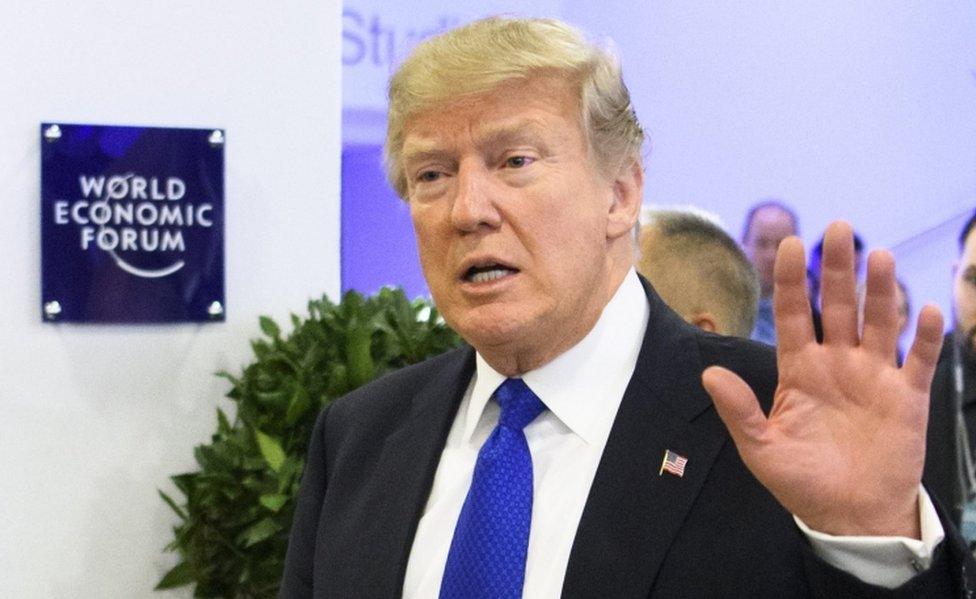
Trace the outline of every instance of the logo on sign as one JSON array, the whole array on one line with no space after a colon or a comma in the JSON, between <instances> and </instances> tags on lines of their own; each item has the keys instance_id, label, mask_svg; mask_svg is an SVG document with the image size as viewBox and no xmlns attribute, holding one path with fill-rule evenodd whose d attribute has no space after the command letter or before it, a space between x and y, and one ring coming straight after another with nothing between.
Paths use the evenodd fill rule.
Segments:
<instances>
[{"instance_id":1,"label":"logo on sign","mask_svg":"<svg viewBox=\"0 0 976 599\"><path fill-rule=\"evenodd\" d=\"M185 232L195 227L212 228L213 204L206 202L193 202L184 180L179 177L141 176L135 172L115 175L95 174L79 174L77 199L55 201L53 205L55 226L77 228L77 241L82 251L94 247L110 254L119 268L135 276L145 278L158 278L170 275L180 270L186 263L180 256L187 250ZM173 262L161 268L140 268L138 257L147 254L173 255Z\"/></svg>"}]
</instances>

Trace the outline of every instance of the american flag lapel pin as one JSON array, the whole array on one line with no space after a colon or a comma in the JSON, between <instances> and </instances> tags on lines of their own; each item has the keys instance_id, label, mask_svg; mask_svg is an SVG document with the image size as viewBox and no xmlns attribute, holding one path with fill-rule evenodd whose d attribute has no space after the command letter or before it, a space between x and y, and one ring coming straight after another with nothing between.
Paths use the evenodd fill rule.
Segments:
<instances>
[{"instance_id":1,"label":"american flag lapel pin","mask_svg":"<svg viewBox=\"0 0 976 599\"><path fill-rule=\"evenodd\" d=\"M667 471L671 474L679 477L683 477L685 467L688 461L687 458L667 449L665 452L661 467L659 472L659 476L663 475L663 472Z\"/></svg>"}]
</instances>

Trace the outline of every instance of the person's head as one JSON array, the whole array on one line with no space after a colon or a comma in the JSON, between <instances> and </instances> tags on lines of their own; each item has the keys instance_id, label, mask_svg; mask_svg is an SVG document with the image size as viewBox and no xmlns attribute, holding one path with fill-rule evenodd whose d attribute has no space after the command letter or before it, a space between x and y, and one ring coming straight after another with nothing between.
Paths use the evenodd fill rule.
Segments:
<instances>
[{"instance_id":1,"label":"person's head","mask_svg":"<svg viewBox=\"0 0 976 599\"><path fill-rule=\"evenodd\" d=\"M976 349L976 211L964 225L959 238L960 258L954 269L953 298L953 307L956 331L972 349Z\"/></svg>"},{"instance_id":2,"label":"person's head","mask_svg":"<svg viewBox=\"0 0 976 599\"><path fill-rule=\"evenodd\" d=\"M632 232L640 206L643 180L640 155L644 134L636 119L617 61L608 53L586 42L576 30L552 20L490 18L467 25L421 43L392 77L389 89L390 108L385 154L387 172L392 185L409 204L424 272L435 302L445 319L497 369L510 376L539 366L576 344L592 327L632 264Z\"/></svg>"},{"instance_id":3,"label":"person's head","mask_svg":"<svg viewBox=\"0 0 976 599\"><path fill-rule=\"evenodd\" d=\"M647 222L641 228L639 240L640 255L637 270L648 279L665 302L688 322L709 331L748 338L755 323L759 293L758 277L751 263L733 239L717 225L701 215L679 211L651 211Z\"/></svg>"},{"instance_id":4,"label":"person's head","mask_svg":"<svg viewBox=\"0 0 976 599\"><path fill-rule=\"evenodd\" d=\"M780 243L787 237L798 234L799 230L798 220L793 210L781 201L775 200L765 200L754 205L747 211L742 236L742 246L745 253L756 269L759 278L762 297L769 297L773 294L775 256Z\"/></svg>"},{"instance_id":5,"label":"person's head","mask_svg":"<svg viewBox=\"0 0 976 599\"><path fill-rule=\"evenodd\" d=\"M455 29L425 41L400 65L390 80L387 135L384 150L384 159L388 180L400 196L408 200L408 187L402 163L402 154L406 125L413 116L452 104L463 98L472 99L506 85L516 85L543 76L565 78L577 101L578 117L589 150L605 175L612 176L620 169L640 160L645 134L636 118L617 58L607 50L587 42L579 31L564 23L549 19L524 19L489 17Z\"/></svg>"}]
</instances>

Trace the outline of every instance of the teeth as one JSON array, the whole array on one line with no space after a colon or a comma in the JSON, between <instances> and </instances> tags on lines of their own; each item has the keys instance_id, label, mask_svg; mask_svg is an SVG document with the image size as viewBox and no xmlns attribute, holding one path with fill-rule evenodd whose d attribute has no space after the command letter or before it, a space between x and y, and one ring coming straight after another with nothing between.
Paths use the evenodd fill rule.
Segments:
<instances>
[{"instance_id":1,"label":"teeth","mask_svg":"<svg viewBox=\"0 0 976 599\"><path fill-rule=\"evenodd\" d=\"M505 276L511 272L509 269L498 268L485 271L477 272L471 275L470 279L472 282L479 283L495 280Z\"/></svg>"}]
</instances>

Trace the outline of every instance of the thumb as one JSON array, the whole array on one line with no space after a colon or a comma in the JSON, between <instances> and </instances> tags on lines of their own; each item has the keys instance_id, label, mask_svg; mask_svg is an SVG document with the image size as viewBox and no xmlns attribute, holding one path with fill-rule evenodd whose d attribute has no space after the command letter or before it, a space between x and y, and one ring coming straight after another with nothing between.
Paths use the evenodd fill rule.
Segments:
<instances>
[{"instance_id":1,"label":"thumb","mask_svg":"<svg viewBox=\"0 0 976 599\"><path fill-rule=\"evenodd\" d=\"M719 414L730 433L740 453L744 454L757 444L766 428L767 420L760 408L758 401L753 391L743 379L728 369L716 365L704 370L702 377L703 386L710 395Z\"/></svg>"}]
</instances>

